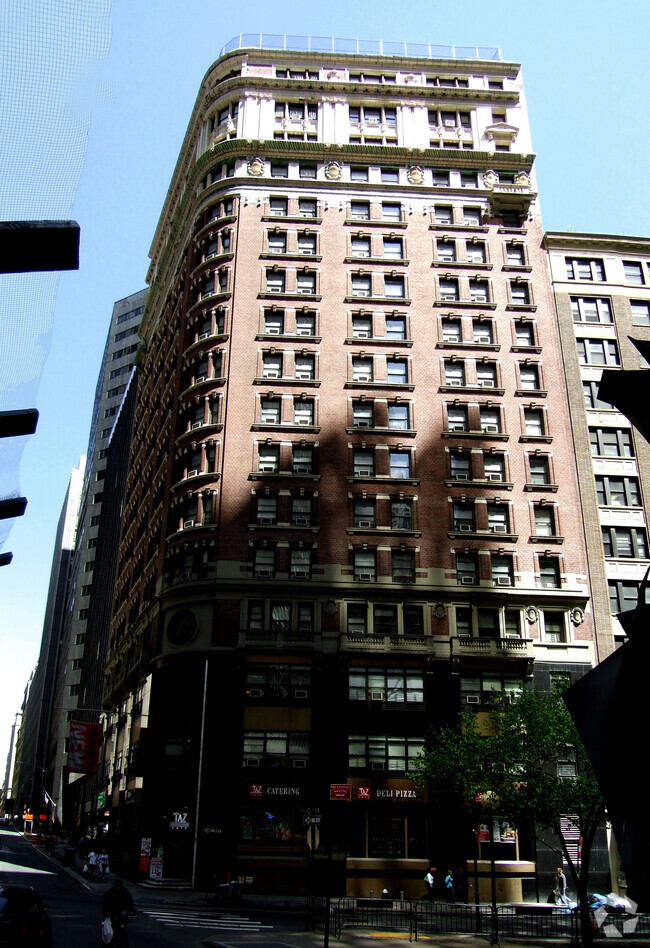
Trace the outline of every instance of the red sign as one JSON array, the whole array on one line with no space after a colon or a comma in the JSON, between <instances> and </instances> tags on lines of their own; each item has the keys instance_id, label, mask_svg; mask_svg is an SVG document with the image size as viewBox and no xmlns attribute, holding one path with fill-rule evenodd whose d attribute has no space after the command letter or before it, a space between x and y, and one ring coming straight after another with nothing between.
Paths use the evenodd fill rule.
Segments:
<instances>
[{"instance_id":1,"label":"red sign","mask_svg":"<svg viewBox=\"0 0 650 948\"><path fill-rule=\"evenodd\" d=\"M330 787L330 800L351 800L351 785L347 784L332 784Z\"/></svg>"},{"instance_id":2,"label":"red sign","mask_svg":"<svg viewBox=\"0 0 650 948\"><path fill-rule=\"evenodd\" d=\"M93 774L97 772L98 757L102 734L101 725L72 720L70 723L68 759L66 769L72 772L89 774Z\"/></svg>"},{"instance_id":3,"label":"red sign","mask_svg":"<svg viewBox=\"0 0 650 948\"><path fill-rule=\"evenodd\" d=\"M250 785L250 797L263 797L263 785Z\"/></svg>"},{"instance_id":4,"label":"red sign","mask_svg":"<svg viewBox=\"0 0 650 948\"><path fill-rule=\"evenodd\" d=\"M357 799L362 800L371 800L371 788L364 786L358 786L357 789Z\"/></svg>"}]
</instances>

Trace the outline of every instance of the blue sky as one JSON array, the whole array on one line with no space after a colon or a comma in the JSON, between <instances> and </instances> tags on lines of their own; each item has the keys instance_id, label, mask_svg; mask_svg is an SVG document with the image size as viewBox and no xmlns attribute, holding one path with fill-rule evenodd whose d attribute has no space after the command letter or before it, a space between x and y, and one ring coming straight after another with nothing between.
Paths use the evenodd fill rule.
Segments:
<instances>
[{"instance_id":1,"label":"blue sky","mask_svg":"<svg viewBox=\"0 0 650 948\"><path fill-rule=\"evenodd\" d=\"M145 286L149 247L201 79L225 42L242 31L420 41L442 44L500 46L503 59L521 63L535 151L544 228L642 236L650 234L648 214L650 147L647 106L650 71L647 43L650 32L650 3L644 0L616 4L602 0L547 0L518 5L509 0L447 2L414 0L399 9L393 0L332 0L328 3L250 0L245 5L198 0L115 0L111 14L112 44L89 84L92 114L87 153L73 214L82 227L80 271L61 275L49 354L38 393L39 427L23 454L20 488L29 500L26 516L15 523L6 548L14 552L13 565L0 571L0 769L3 774L10 727L28 676L37 659L55 530L70 472L86 448L94 388L113 302Z\"/></svg>"}]
</instances>

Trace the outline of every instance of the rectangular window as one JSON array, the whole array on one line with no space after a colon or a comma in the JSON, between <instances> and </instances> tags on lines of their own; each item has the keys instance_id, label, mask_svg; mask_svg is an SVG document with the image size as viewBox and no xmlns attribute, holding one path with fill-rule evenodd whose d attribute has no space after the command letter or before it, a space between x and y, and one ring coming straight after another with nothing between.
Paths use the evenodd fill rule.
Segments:
<instances>
[{"instance_id":1,"label":"rectangular window","mask_svg":"<svg viewBox=\"0 0 650 948\"><path fill-rule=\"evenodd\" d=\"M439 284L439 298L443 301L455 301L459 300L459 287L458 280L452 279L440 279Z\"/></svg>"},{"instance_id":2,"label":"rectangular window","mask_svg":"<svg viewBox=\"0 0 650 948\"><path fill-rule=\"evenodd\" d=\"M305 218L317 218L317 202L315 199L307 198L299 198L298 206L299 208L299 216Z\"/></svg>"},{"instance_id":3,"label":"rectangular window","mask_svg":"<svg viewBox=\"0 0 650 948\"><path fill-rule=\"evenodd\" d=\"M405 299L405 281L404 277L400 277L384 276L384 296L390 299Z\"/></svg>"},{"instance_id":4,"label":"rectangular window","mask_svg":"<svg viewBox=\"0 0 650 948\"><path fill-rule=\"evenodd\" d=\"M254 573L255 577L272 577L275 573L275 549L259 549L255 551L254 562Z\"/></svg>"},{"instance_id":5,"label":"rectangular window","mask_svg":"<svg viewBox=\"0 0 650 948\"><path fill-rule=\"evenodd\" d=\"M349 701L383 701L402 704L411 703L424 703L424 688L423 673L417 669L362 667L354 667L349 669Z\"/></svg>"},{"instance_id":6,"label":"rectangular window","mask_svg":"<svg viewBox=\"0 0 650 948\"><path fill-rule=\"evenodd\" d=\"M374 529L376 525L375 502L371 500L358 499L353 501L353 522L355 527L369 529Z\"/></svg>"},{"instance_id":7,"label":"rectangular window","mask_svg":"<svg viewBox=\"0 0 650 948\"><path fill-rule=\"evenodd\" d=\"M295 379L311 380L315 378L315 358L313 354L300 355L296 354L295 359Z\"/></svg>"},{"instance_id":8,"label":"rectangular window","mask_svg":"<svg viewBox=\"0 0 650 948\"><path fill-rule=\"evenodd\" d=\"M542 588L560 588L560 582L559 559L556 557L539 557L539 563L540 583Z\"/></svg>"},{"instance_id":9,"label":"rectangular window","mask_svg":"<svg viewBox=\"0 0 650 948\"><path fill-rule=\"evenodd\" d=\"M468 411L466 406L456 406L448 405L447 409L448 431L469 431L468 420Z\"/></svg>"},{"instance_id":10,"label":"rectangular window","mask_svg":"<svg viewBox=\"0 0 650 948\"><path fill-rule=\"evenodd\" d=\"M363 166L351 166L350 171L350 177L351 181L362 182L367 182L369 178L368 168Z\"/></svg>"},{"instance_id":11,"label":"rectangular window","mask_svg":"<svg viewBox=\"0 0 650 948\"><path fill-rule=\"evenodd\" d=\"M585 407L588 409L609 410L613 410L614 406L609 403L602 401L599 397L599 391L600 381L588 381L584 380L582 383L583 392L585 400Z\"/></svg>"},{"instance_id":12,"label":"rectangular window","mask_svg":"<svg viewBox=\"0 0 650 948\"><path fill-rule=\"evenodd\" d=\"M294 399L293 412L293 423L297 425L306 426L314 426L314 404L313 400L307 399Z\"/></svg>"},{"instance_id":13,"label":"rectangular window","mask_svg":"<svg viewBox=\"0 0 650 948\"><path fill-rule=\"evenodd\" d=\"M602 533L604 552L607 557L647 559L647 541L645 528L602 527Z\"/></svg>"},{"instance_id":14,"label":"rectangular window","mask_svg":"<svg viewBox=\"0 0 650 948\"><path fill-rule=\"evenodd\" d=\"M309 445L294 445L292 453L292 473L297 474L308 474L313 473L314 467L314 456L313 447Z\"/></svg>"},{"instance_id":15,"label":"rectangular window","mask_svg":"<svg viewBox=\"0 0 650 948\"><path fill-rule=\"evenodd\" d=\"M468 453L450 453L450 470L451 478L455 480L464 481L472 479L471 472L471 455Z\"/></svg>"},{"instance_id":16,"label":"rectangular window","mask_svg":"<svg viewBox=\"0 0 650 948\"><path fill-rule=\"evenodd\" d=\"M443 342L456 343L461 341L461 324L459 320L451 319L441 319L442 338Z\"/></svg>"},{"instance_id":17,"label":"rectangular window","mask_svg":"<svg viewBox=\"0 0 650 948\"><path fill-rule=\"evenodd\" d=\"M483 453L483 461L485 478L492 481L501 482L505 480L505 461L502 455Z\"/></svg>"},{"instance_id":18,"label":"rectangular window","mask_svg":"<svg viewBox=\"0 0 650 948\"><path fill-rule=\"evenodd\" d=\"M624 507L641 505L638 479L631 477L597 476L595 478L598 501L599 505L604 506Z\"/></svg>"},{"instance_id":19,"label":"rectangular window","mask_svg":"<svg viewBox=\"0 0 650 948\"><path fill-rule=\"evenodd\" d=\"M620 361L617 344L614 340L578 338L576 341L579 362L582 364L593 365L620 366Z\"/></svg>"},{"instance_id":20,"label":"rectangular window","mask_svg":"<svg viewBox=\"0 0 650 948\"><path fill-rule=\"evenodd\" d=\"M475 585L478 581L478 567L477 558L475 554L456 553L456 574L457 582L462 585Z\"/></svg>"},{"instance_id":21,"label":"rectangular window","mask_svg":"<svg viewBox=\"0 0 650 948\"><path fill-rule=\"evenodd\" d=\"M525 254L523 245L518 243L506 243L506 261L509 266L521 266L525 265Z\"/></svg>"},{"instance_id":22,"label":"rectangular window","mask_svg":"<svg viewBox=\"0 0 650 948\"><path fill-rule=\"evenodd\" d=\"M561 643L566 641L566 630L564 613L547 611L544 611L543 615L544 621L544 635L545 641L553 643Z\"/></svg>"},{"instance_id":23,"label":"rectangular window","mask_svg":"<svg viewBox=\"0 0 650 948\"><path fill-rule=\"evenodd\" d=\"M489 286L487 281L477 280L469 280L470 300L476 303L487 303L489 300Z\"/></svg>"},{"instance_id":24,"label":"rectangular window","mask_svg":"<svg viewBox=\"0 0 650 948\"><path fill-rule=\"evenodd\" d=\"M534 511L535 535L540 536L555 536L555 522L554 511L552 507L545 505L543 506L535 506Z\"/></svg>"},{"instance_id":25,"label":"rectangular window","mask_svg":"<svg viewBox=\"0 0 650 948\"><path fill-rule=\"evenodd\" d=\"M444 380L446 385L451 386L461 387L465 385L465 370L464 363L460 361L445 361L444 366Z\"/></svg>"},{"instance_id":26,"label":"rectangular window","mask_svg":"<svg viewBox=\"0 0 650 948\"><path fill-rule=\"evenodd\" d=\"M512 557L503 555L492 554L491 559L491 575L492 581L495 585L504 586L512 586L514 581L512 561Z\"/></svg>"},{"instance_id":27,"label":"rectangular window","mask_svg":"<svg viewBox=\"0 0 650 948\"><path fill-rule=\"evenodd\" d=\"M387 362L387 382L390 384L396 384L403 385L407 384L407 363L403 361L393 360L388 359Z\"/></svg>"},{"instance_id":28,"label":"rectangular window","mask_svg":"<svg viewBox=\"0 0 650 948\"><path fill-rule=\"evenodd\" d=\"M493 533L502 533L504 534L509 532L509 509L507 504L488 503L486 506L487 510L488 524L488 529Z\"/></svg>"},{"instance_id":29,"label":"rectangular window","mask_svg":"<svg viewBox=\"0 0 650 948\"><path fill-rule=\"evenodd\" d=\"M549 468L549 462L547 457L541 456L529 455L529 468L530 484L545 485L550 483Z\"/></svg>"},{"instance_id":30,"label":"rectangular window","mask_svg":"<svg viewBox=\"0 0 650 948\"><path fill-rule=\"evenodd\" d=\"M391 501L390 509L391 519L391 530L413 530L413 509L412 502L404 500L402 501Z\"/></svg>"},{"instance_id":31,"label":"rectangular window","mask_svg":"<svg viewBox=\"0 0 650 948\"><path fill-rule=\"evenodd\" d=\"M284 271L269 271L266 272L266 292L268 293L281 294L285 292L285 275Z\"/></svg>"},{"instance_id":32,"label":"rectangular window","mask_svg":"<svg viewBox=\"0 0 650 948\"><path fill-rule=\"evenodd\" d=\"M402 260L404 255L403 250L403 240L400 238L383 238L383 257L386 259Z\"/></svg>"},{"instance_id":33,"label":"rectangular window","mask_svg":"<svg viewBox=\"0 0 650 948\"><path fill-rule=\"evenodd\" d=\"M353 425L359 427L374 427L374 409L373 402L355 402L352 407L353 417Z\"/></svg>"},{"instance_id":34,"label":"rectangular window","mask_svg":"<svg viewBox=\"0 0 650 948\"><path fill-rule=\"evenodd\" d=\"M352 274L351 279L351 284L352 296L357 297L370 297L372 293L371 276L368 274Z\"/></svg>"},{"instance_id":35,"label":"rectangular window","mask_svg":"<svg viewBox=\"0 0 650 948\"><path fill-rule=\"evenodd\" d=\"M354 551L354 577L356 581L363 582L374 582L376 579L376 560L374 551Z\"/></svg>"},{"instance_id":36,"label":"rectangular window","mask_svg":"<svg viewBox=\"0 0 650 948\"><path fill-rule=\"evenodd\" d=\"M382 183L388 183L399 184L399 168L394 168L382 167L380 170L380 175Z\"/></svg>"},{"instance_id":37,"label":"rectangular window","mask_svg":"<svg viewBox=\"0 0 650 948\"><path fill-rule=\"evenodd\" d=\"M635 457L631 431L627 429L599 428L589 428L590 443L592 456L617 457Z\"/></svg>"},{"instance_id":38,"label":"rectangular window","mask_svg":"<svg viewBox=\"0 0 650 948\"><path fill-rule=\"evenodd\" d=\"M352 316L352 334L354 338L372 338L372 321L371 317L363 316Z\"/></svg>"},{"instance_id":39,"label":"rectangular window","mask_svg":"<svg viewBox=\"0 0 650 948\"><path fill-rule=\"evenodd\" d=\"M639 262L623 261L624 274L626 283L641 285L645 284L642 264Z\"/></svg>"},{"instance_id":40,"label":"rectangular window","mask_svg":"<svg viewBox=\"0 0 650 948\"><path fill-rule=\"evenodd\" d=\"M292 497L291 504L291 524L298 526L302 526L311 525L312 521L312 502L310 498L306 497Z\"/></svg>"},{"instance_id":41,"label":"rectangular window","mask_svg":"<svg viewBox=\"0 0 650 948\"><path fill-rule=\"evenodd\" d=\"M497 383L497 374L496 365L493 363L482 362L477 364L476 368L478 385L481 387L492 388L496 387Z\"/></svg>"},{"instance_id":42,"label":"rectangular window","mask_svg":"<svg viewBox=\"0 0 650 948\"><path fill-rule=\"evenodd\" d=\"M371 382L373 379L373 360L368 358L352 358L352 380L356 382Z\"/></svg>"},{"instance_id":43,"label":"rectangular window","mask_svg":"<svg viewBox=\"0 0 650 948\"><path fill-rule=\"evenodd\" d=\"M463 224L467 226L480 226L481 222L481 209L478 207L463 206Z\"/></svg>"},{"instance_id":44,"label":"rectangular window","mask_svg":"<svg viewBox=\"0 0 650 948\"><path fill-rule=\"evenodd\" d=\"M406 322L405 317L393 316L387 316L385 323L385 336L387 339L402 340L406 340Z\"/></svg>"},{"instance_id":45,"label":"rectangular window","mask_svg":"<svg viewBox=\"0 0 650 948\"><path fill-rule=\"evenodd\" d=\"M393 552L391 559L392 576L393 582L408 583L413 582L415 565L414 560L414 553L405 551L403 552Z\"/></svg>"},{"instance_id":46,"label":"rectangular window","mask_svg":"<svg viewBox=\"0 0 650 948\"><path fill-rule=\"evenodd\" d=\"M634 325L650 325L650 302L646 301L630 300L630 305L632 317L632 321Z\"/></svg>"},{"instance_id":47,"label":"rectangular window","mask_svg":"<svg viewBox=\"0 0 650 948\"><path fill-rule=\"evenodd\" d=\"M510 283L510 291L512 303L516 305L528 305L531 301L530 289L528 284L524 283Z\"/></svg>"},{"instance_id":48,"label":"rectangular window","mask_svg":"<svg viewBox=\"0 0 650 948\"><path fill-rule=\"evenodd\" d=\"M604 271L604 264L602 259L576 258L570 258L565 258L567 277L568 280L599 281L604 281L605 276Z\"/></svg>"},{"instance_id":49,"label":"rectangular window","mask_svg":"<svg viewBox=\"0 0 650 948\"><path fill-rule=\"evenodd\" d=\"M352 201L350 207L350 218L356 220L370 220L370 206L369 202L361 201Z\"/></svg>"},{"instance_id":50,"label":"rectangular window","mask_svg":"<svg viewBox=\"0 0 650 948\"><path fill-rule=\"evenodd\" d=\"M374 476L374 451L360 448L355 448L353 451L353 472L355 476Z\"/></svg>"},{"instance_id":51,"label":"rectangular window","mask_svg":"<svg viewBox=\"0 0 650 948\"><path fill-rule=\"evenodd\" d=\"M463 502L459 501L453 503L453 530L459 532L475 532L474 506L473 502Z\"/></svg>"},{"instance_id":52,"label":"rectangular window","mask_svg":"<svg viewBox=\"0 0 650 948\"><path fill-rule=\"evenodd\" d=\"M499 408L493 408L481 407L479 411L480 424L482 433L497 433L501 431L501 413Z\"/></svg>"},{"instance_id":53,"label":"rectangular window","mask_svg":"<svg viewBox=\"0 0 650 948\"><path fill-rule=\"evenodd\" d=\"M467 243L466 247L467 259L470 263L482 264L486 262L486 253L485 244L477 241L478 242Z\"/></svg>"},{"instance_id":54,"label":"rectangular window","mask_svg":"<svg viewBox=\"0 0 650 948\"><path fill-rule=\"evenodd\" d=\"M453 220L452 207L450 206L435 205L434 210L434 219L436 224L446 225L447 224L452 224Z\"/></svg>"},{"instance_id":55,"label":"rectangular window","mask_svg":"<svg viewBox=\"0 0 650 948\"><path fill-rule=\"evenodd\" d=\"M454 262L456 259L456 247L454 241L447 241L439 240L436 245L437 257L438 260L448 262Z\"/></svg>"},{"instance_id":56,"label":"rectangular window","mask_svg":"<svg viewBox=\"0 0 650 948\"><path fill-rule=\"evenodd\" d=\"M411 477L411 456L409 452L401 451L389 451L389 471L390 477L403 479Z\"/></svg>"},{"instance_id":57,"label":"rectangular window","mask_svg":"<svg viewBox=\"0 0 650 948\"><path fill-rule=\"evenodd\" d=\"M282 377L283 372L282 367L282 353L264 353L262 357L262 378L274 379Z\"/></svg>"},{"instance_id":58,"label":"rectangular window","mask_svg":"<svg viewBox=\"0 0 650 948\"><path fill-rule=\"evenodd\" d=\"M286 217L288 214L288 198L272 197L269 200L269 211L271 216L280 217Z\"/></svg>"},{"instance_id":59,"label":"rectangular window","mask_svg":"<svg viewBox=\"0 0 650 948\"><path fill-rule=\"evenodd\" d=\"M314 272L298 271L296 279L296 287L297 293L304 295L312 295L316 293L316 275Z\"/></svg>"},{"instance_id":60,"label":"rectangular window","mask_svg":"<svg viewBox=\"0 0 650 948\"><path fill-rule=\"evenodd\" d=\"M355 257L360 257L367 258L371 256L371 242L370 237L361 236L353 237L351 239L351 255Z\"/></svg>"},{"instance_id":61,"label":"rectangular window","mask_svg":"<svg viewBox=\"0 0 650 948\"><path fill-rule=\"evenodd\" d=\"M297 241L298 252L302 255L315 255L317 251L317 239L315 234L303 232L298 232Z\"/></svg>"},{"instance_id":62,"label":"rectangular window","mask_svg":"<svg viewBox=\"0 0 650 948\"><path fill-rule=\"evenodd\" d=\"M263 473L279 473L279 445L261 445L259 447L258 470Z\"/></svg>"},{"instance_id":63,"label":"rectangular window","mask_svg":"<svg viewBox=\"0 0 650 948\"><path fill-rule=\"evenodd\" d=\"M535 338L533 324L529 322L519 321L515 323L515 341L517 346L530 347L535 346Z\"/></svg>"},{"instance_id":64,"label":"rectangular window","mask_svg":"<svg viewBox=\"0 0 650 948\"><path fill-rule=\"evenodd\" d=\"M385 771L396 773L404 773L415 767L418 758L424 750L424 739L420 737L415 738L390 736L369 736L356 734L348 736L349 750L348 765L351 770Z\"/></svg>"},{"instance_id":65,"label":"rectangular window","mask_svg":"<svg viewBox=\"0 0 650 948\"><path fill-rule=\"evenodd\" d=\"M279 424L281 419L281 403L279 399L262 398L260 403L261 407L260 414L260 421L264 424Z\"/></svg>"},{"instance_id":66,"label":"rectangular window","mask_svg":"<svg viewBox=\"0 0 650 948\"><path fill-rule=\"evenodd\" d=\"M611 302L608 298L586 297L571 297L571 308L574 322L581 322L611 324L612 320Z\"/></svg>"},{"instance_id":67,"label":"rectangular window","mask_svg":"<svg viewBox=\"0 0 650 948\"><path fill-rule=\"evenodd\" d=\"M539 370L537 365L527 365L519 364L520 385L520 389L527 391L536 391L540 390Z\"/></svg>"},{"instance_id":68,"label":"rectangular window","mask_svg":"<svg viewBox=\"0 0 650 948\"><path fill-rule=\"evenodd\" d=\"M296 313L296 334L303 336L315 336L315 318L314 314L308 313Z\"/></svg>"},{"instance_id":69,"label":"rectangular window","mask_svg":"<svg viewBox=\"0 0 650 948\"><path fill-rule=\"evenodd\" d=\"M449 172L445 170L433 170L432 175L433 185L440 187L449 187Z\"/></svg>"},{"instance_id":70,"label":"rectangular window","mask_svg":"<svg viewBox=\"0 0 650 948\"><path fill-rule=\"evenodd\" d=\"M348 635L353 634L366 634L368 630L367 613L367 607L365 603L361 604L357 603L349 603L347 609L347 631Z\"/></svg>"},{"instance_id":71,"label":"rectangular window","mask_svg":"<svg viewBox=\"0 0 650 948\"><path fill-rule=\"evenodd\" d=\"M608 583L609 590L610 606L612 614L634 610L637 606L638 602L639 583L634 581L622 581L610 580Z\"/></svg>"},{"instance_id":72,"label":"rectangular window","mask_svg":"<svg viewBox=\"0 0 650 948\"><path fill-rule=\"evenodd\" d=\"M275 524L277 521L277 497L260 496L257 500L257 522L263 524Z\"/></svg>"},{"instance_id":73,"label":"rectangular window","mask_svg":"<svg viewBox=\"0 0 650 948\"><path fill-rule=\"evenodd\" d=\"M308 579L311 575L311 550L307 549L292 549L290 552L290 579Z\"/></svg>"},{"instance_id":74,"label":"rectangular window","mask_svg":"<svg viewBox=\"0 0 650 948\"><path fill-rule=\"evenodd\" d=\"M409 406L405 404L388 404L388 425L389 429L400 430L407 430L409 427Z\"/></svg>"}]
</instances>

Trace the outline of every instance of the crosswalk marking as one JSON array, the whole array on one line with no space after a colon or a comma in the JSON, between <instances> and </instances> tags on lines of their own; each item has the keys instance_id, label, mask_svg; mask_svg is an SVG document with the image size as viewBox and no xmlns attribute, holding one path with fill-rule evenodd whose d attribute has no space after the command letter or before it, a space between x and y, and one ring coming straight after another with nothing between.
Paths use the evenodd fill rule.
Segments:
<instances>
[{"instance_id":1,"label":"crosswalk marking","mask_svg":"<svg viewBox=\"0 0 650 948\"><path fill-rule=\"evenodd\" d=\"M224 914L216 915L190 909L173 911L161 909L146 908L140 909L140 913L156 920L165 925L173 927L184 927L228 931L245 931L254 932L273 928L273 925L262 925L247 917L238 915Z\"/></svg>"}]
</instances>

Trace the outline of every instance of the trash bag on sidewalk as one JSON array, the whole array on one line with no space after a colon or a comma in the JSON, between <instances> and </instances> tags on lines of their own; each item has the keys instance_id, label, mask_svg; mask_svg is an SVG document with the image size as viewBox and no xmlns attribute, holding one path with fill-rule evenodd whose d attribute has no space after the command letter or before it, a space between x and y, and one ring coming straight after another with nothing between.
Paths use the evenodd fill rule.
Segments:
<instances>
[{"instance_id":1,"label":"trash bag on sidewalk","mask_svg":"<svg viewBox=\"0 0 650 948\"><path fill-rule=\"evenodd\" d=\"M101 927L102 933L102 944L110 944L113 939L113 930L112 923L110 917L106 917L103 922Z\"/></svg>"}]
</instances>

